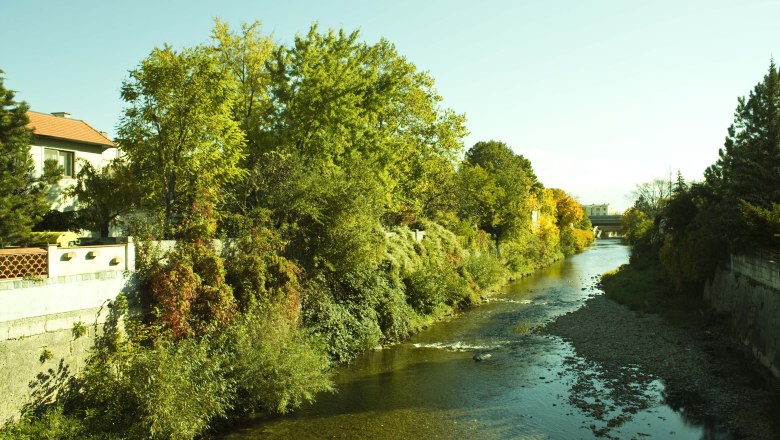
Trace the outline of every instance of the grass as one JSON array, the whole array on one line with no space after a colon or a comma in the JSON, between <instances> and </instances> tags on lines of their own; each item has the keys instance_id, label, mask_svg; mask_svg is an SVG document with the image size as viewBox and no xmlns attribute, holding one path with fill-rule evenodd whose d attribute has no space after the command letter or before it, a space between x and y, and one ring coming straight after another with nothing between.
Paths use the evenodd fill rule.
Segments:
<instances>
[{"instance_id":1,"label":"grass","mask_svg":"<svg viewBox=\"0 0 780 440\"><path fill-rule=\"evenodd\" d=\"M672 324L685 327L699 327L704 324L703 303L700 297L694 294L677 292L668 275L660 264L650 264L640 268L630 265L623 265L619 269L603 274L601 282L602 288L608 297L627 306L633 310L660 315Z\"/></svg>"}]
</instances>

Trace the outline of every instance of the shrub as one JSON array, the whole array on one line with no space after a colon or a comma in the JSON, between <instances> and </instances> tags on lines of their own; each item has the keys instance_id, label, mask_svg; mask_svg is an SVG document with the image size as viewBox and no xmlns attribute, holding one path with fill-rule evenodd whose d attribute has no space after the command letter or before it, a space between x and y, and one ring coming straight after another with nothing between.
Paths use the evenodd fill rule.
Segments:
<instances>
[{"instance_id":1,"label":"shrub","mask_svg":"<svg viewBox=\"0 0 780 440\"><path fill-rule=\"evenodd\" d=\"M99 354L91 359L80 382L77 406L90 432L100 432L130 439L190 439L204 432L215 420L227 416L234 394L233 383L223 376L221 365L221 356L215 356L207 339L187 339L174 343L164 341L151 348L128 343L122 344L116 352Z\"/></svg>"},{"instance_id":2,"label":"shrub","mask_svg":"<svg viewBox=\"0 0 780 440\"><path fill-rule=\"evenodd\" d=\"M373 308L346 300L337 301L332 289L321 276L309 281L303 296L303 313L304 323L312 332L323 340L332 359L338 362L347 361L360 352L377 346L382 339L382 332L379 326L376 312Z\"/></svg>"},{"instance_id":3,"label":"shrub","mask_svg":"<svg viewBox=\"0 0 780 440\"><path fill-rule=\"evenodd\" d=\"M328 374L329 362L322 344L294 324L284 311L267 307L255 306L235 320L219 340L225 354L229 380L236 384L235 410L239 413L251 413L260 410L283 413L296 408L305 402L312 402L317 393L332 390L332 385Z\"/></svg>"},{"instance_id":4,"label":"shrub","mask_svg":"<svg viewBox=\"0 0 780 440\"><path fill-rule=\"evenodd\" d=\"M468 301L471 292L468 283L452 269L427 268L416 272L405 280L407 301L413 309L420 313L431 314L441 311L443 307L456 305Z\"/></svg>"},{"instance_id":5,"label":"shrub","mask_svg":"<svg viewBox=\"0 0 780 440\"><path fill-rule=\"evenodd\" d=\"M471 254L464 258L463 265L466 270L473 278L480 289L488 290L498 285L504 281L507 275L507 270L501 262L493 253L488 251L484 252Z\"/></svg>"},{"instance_id":6,"label":"shrub","mask_svg":"<svg viewBox=\"0 0 780 440\"><path fill-rule=\"evenodd\" d=\"M0 429L0 440L92 440L111 438L106 436L100 436L86 432L83 423L76 418L63 415L62 405L52 407L40 414L23 416L20 420L8 424Z\"/></svg>"}]
</instances>

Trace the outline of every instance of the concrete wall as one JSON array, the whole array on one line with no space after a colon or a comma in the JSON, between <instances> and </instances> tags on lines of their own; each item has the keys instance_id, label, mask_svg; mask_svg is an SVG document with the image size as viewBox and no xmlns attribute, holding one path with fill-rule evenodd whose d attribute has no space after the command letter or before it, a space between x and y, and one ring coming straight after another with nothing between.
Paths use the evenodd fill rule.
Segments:
<instances>
[{"instance_id":1,"label":"concrete wall","mask_svg":"<svg viewBox=\"0 0 780 440\"><path fill-rule=\"evenodd\" d=\"M0 424L19 416L21 410L27 405L53 398L58 384L62 384L70 376L79 374L95 341L95 333L100 330L108 315L107 304L129 285L130 281L122 271L108 271L103 273L71 275L41 280L17 280L0 282L0 390ZM76 323L86 327L87 333L77 338L72 332ZM52 354L50 359L42 359L41 355L45 350Z\"/></svg>"},{"instance_id":2,"label":"concrete wall","mask_svg":"<svg viewBox=\"0 0 780 440\"><path fill-rule=\"evenodd\" d=\"M111 271L99 273L72 275L50 278L38 281L24 280L4 281L0 283L0 341L25 337L55 331L73 328L73 317L84 317L78 321L95 322L91 315L107 302L114 299L123 289L127 282L122 272Z\"/></svg>"},{"instance_id":3,"label":"concrete wall","mask_svg":"<svg viewBox=\"0 0 780 440\"><path fill-rule=\"evenodd\" d=\"M705 286L704 298L714 310L727 316L736 334L758 359L776 378L780 379L780 315L780 279L777 275L778 266L776 262L752 256L733 256L732 267L719 269L712 280Z\"/></svg>"},{"instance_id":4,"label":"concrete wall","mask_svg":"<svg viewBox=\"0 0 780 440\"><path fill-rule=\"evenodd\" d=\"M131 238L129 244L67 247L48 246L48 273L50 278L54 277L90 273L100 273L108 271L125 271L134 269L134 248Z\"/></svg>"},{"instance_id":5,"label":"concrete wall","mask_svg":"<svg viewBox=\"0 0 780 440\"><path fill-rule=\"evenodd\" d=\"M108 314L106 305L129 285L135 261L134 245L131 238L127 245L117 245L62 248L50 246L48 250L49 278L0 280L0 403L0 424L19 415L25 405L51 398L57 384L80 372L95 340L95 332L101 328ZM87 334L77 338L72 334L75 323L86 326ZM44 351L51 352L51 359L40 358Z\"/></svg>"},{"instance_id":6,"label":"concrete wall","mask_svg":"<svg viewBox=\"0 0 780 440\"><path fill-rule=\"evenodd\" d=\"M0 425L19 416L20 412L25 406L36 402L49 401L54 397L54 389L72 375L78 374L83 368L90 349L94 345L96 326L88 324L96 319L98 309L72 314L63 314L59 316L60 321L68 323L68 328L34 335L22 338L0 341L0 373L2 377L0 383ZM72 331L74 322L85 322L87 333L79 338L75 338ZM45 349L52 355L48 360L40 358ZM105 309L100 316L106 315Z\"/></svg>"},{"instance_id":7,"label":"concrete wall","mask_svg":"<svg viewBox=\"0 0 780 440\"><path fill-rule=\"evenodd\" d=\"M780 290L780 262L769 258L765 258L747 255L731 255L731 270L736 273L746 276L764 285Z\"/></svg>"}]
</instances>

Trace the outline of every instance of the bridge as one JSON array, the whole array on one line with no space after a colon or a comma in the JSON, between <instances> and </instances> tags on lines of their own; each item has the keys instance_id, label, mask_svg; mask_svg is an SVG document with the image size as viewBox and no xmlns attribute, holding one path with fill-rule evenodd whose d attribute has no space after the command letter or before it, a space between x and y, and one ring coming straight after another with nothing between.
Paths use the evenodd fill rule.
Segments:
<instances>
[{"instance_id":1,"label":"bridge","mask_svg":"<svg viewBox=\"0 0 780 440\"><path fill-rule=\"evenodd\" d=\"M596 238L603 238L622 237L623 233L620 215L607 215L605 216L593 216L589 217L591 221Z\"/></svg>"}]
</instances>

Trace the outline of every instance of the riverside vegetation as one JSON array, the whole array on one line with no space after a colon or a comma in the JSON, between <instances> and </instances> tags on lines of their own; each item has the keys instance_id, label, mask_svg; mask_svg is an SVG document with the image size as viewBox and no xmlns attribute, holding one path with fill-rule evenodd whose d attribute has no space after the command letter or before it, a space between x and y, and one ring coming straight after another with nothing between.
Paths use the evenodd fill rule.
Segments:
<instances>
[{"instance_id":1,"label":"riverside vegetation","mask_svg":"<svg viewBox=\"0 0 780 440\"><path fill-rule=\"evenodd\" d=\"M464 153L465 117L443 107L430 77L401 56L390 42L360 43L358 34L314 28L288 46L276 46L254 23L233 31L217 20L209 43L177 50L167 46L153 49L125 81L120 91L126 106L118 126L118 143L125 155L100 171L83 163L71 195L79 201L76 214L46 213L39 202L34 203L6 240L21 244L31 228L83 228L105 232L119 220L138 241L137 270L126 292L111 305L109 318L81 375L67 379L55 398L33 402L19 421L0 430L0 438L124 438L185 439L205 436L239 417L259 412L284 413L334 388L327 373L331 367L380 344L391 344L459 308L475 304L492 288L585 248L594 240L590 223L578 203L562 190L545 188L536 178L530 162L501 141L478 142ZM13 102L13 94L2 88L3 156L17 158L0 171L0 183L10 194L40 197L33 185L24 103ZM176 247L165 255L153 243L156 238L177 239ZM7 204L1 203L2 224L10 224ZM218 253L211 239L220 237L225 245ZM422 241L414 240L413 229L426 231Z\"/></svg>"},{"instance_id":2,"label":"riverside vegetation","mask_svg":"<svg viewBox=\"0 0 780 440\"><path fill-rule=\"evenodd\" d=\"M712 278L718 266L725 263L730 253L748 253L758 251L777 252L780 248L780 74L773 61L762 81L757 84L748 96L739 98L733 124L729 127L724 147L719 152L718 161L705 170L705 181L688 184L678 175L676 182L660 179L637 186L635 204L623 216L622 221L628 242L633 246L629 265L604 276L603 283L607 294L637 309L662 314L675 323L699 325L704 313L690 313L694 310L702 310L701 299L706 281Z\"/></svg>"}]
</instances>

